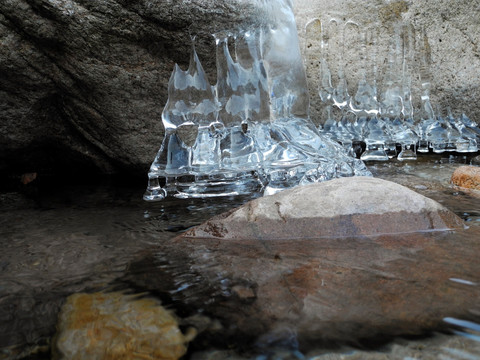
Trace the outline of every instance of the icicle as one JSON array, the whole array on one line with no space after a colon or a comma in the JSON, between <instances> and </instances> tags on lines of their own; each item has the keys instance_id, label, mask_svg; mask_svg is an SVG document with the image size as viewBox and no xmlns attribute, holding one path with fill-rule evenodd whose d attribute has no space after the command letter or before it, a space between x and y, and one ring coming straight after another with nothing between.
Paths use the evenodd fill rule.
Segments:
<instances>
[{"instance_id":1,"label":"icicle","mask_svg":"<svg viewBox=\"0 0 480 360\"><path fill-rule=\"evenodd\" d=\"M400 77L402 73L402 65L403 55L401 38L400 33L400 27L397 23L394 30L394 34L390 41L387 59L387 67L385 70L385 78L383 88L380 113L383 118L387 118L394 119L401 116L403 108L403 96L402 85Z\"/></svg>"},{"instance_id":2,"label":"icicle","mask_svg":"<svg viewBox=\"0 0 480 360\"><path fill-rule=\"evenodd\" d=\"M321 35L321 41L320 78L319 94L320 98L327 106L334 103L332 98L334 90L332 83L332 79L331 72L328 65L329 47L329 39L328 28L322 26Z\"/></svg>"},{"instance_id":3,"label":"icicle","mask_svg":"<svg viewBox=\"0 0 480 360\"><path fill-rule=\"evenodd\" d=\"M237 37L236 42L238 42L235 49L238 49L236 56L238 62L246 71L246 81L244 86L245 106L245 120L250 122L259 123L270 122L270 99L268 89L268 81L264 63L260 55L260 40L259 42L260 33L248 31L241 36ZM248 64L248 71L243 64Z\"/></svg>"},{"instance_id":4,"label":"icicle","mask_svg":"<svg viewBox=\"0 0 480 360\"><path fill-rule=\"evenodd\" d=\"M360 77L355 95L350 100L349 106L352 112L358 117L373 117L377 115L378 111L378 106L376 90L376 73L375 42L376 40L372 31L364 30L366 31L359 32L360 54ZM373 45L367 48L367 42L371 42Z\"/></svg>"},{"instance_id":5,"label":"icicle","mask_svg":"<svg viewBox=\"0 0 480 360\"><path fill-rule=\"evenodd\" d=\"M418 53L420 65L419 69L421 82L422 92L421 98L423 107L423 111L421 114L422 118L426 120L429 119L435 119L433 108L430 102L431 80L431 75L430 71L431 63L431 50L425 30L426 29L422 29L420 40L419 43Z\"/></svg>"},{"instance_id":6,"label":"icicle","mask_svg":"<svg viewBox=\"0 0 480 360\"><path fill-rule=\"evenodd\" d=\"M345 31L346 25L344 25L340 35L341 48L339 52L340 58L338 64L338 73L337 71L338 80L337 85L334 90L332 97L335 106L339 108L342 113L346 110L349 99L348 88L345 73Z\"/></svg>"},{"instance_id":7,"label":"icicle","mask_svg":"<svg viewBox=\"0 0 480 360\"><path fill-rule=\"evenodd\" d=\"M192 42L189 68L185 72L176 64L169 82L168 101L161 116L166 130L163 143L150 169L148 186L144 199L158 200L170 195L182 198L225 196L254 193L264 188L264 194L270 194L295 185L327 180L337 176L370 175L363 163L350 156L336 143L320 135L308 116L309 101L306 80L292 8L291 0L259 0L265 14L255 31L241 31L234 35L228 32L215 33L217 81L214 87L210 85ZM322 73L320 89L337 109L346 110L349 98L346 79L343 49L340 67L334 69L339 82L333 88L328 55L328 34L322 30L320 45L322 52L320 66ZM349 116L334 126L339 130L339 140L351 149L354 127ZM235 51L233 58L228 45L233 38ZM321 29L322 23L313 24Z\"/></svg>"},{"instance_id":8,"label":"icicle","mask_svg":"<svg viewBox=\"0 0 480 360\"><path fill-rule=\"evenodd\" d=\"M403 26L403 45L402 78L403 105L403 109L402 114L405 119L412 119L413 121L414 112L412 100L412 72L414 60L415 50L415 31L412 24L407 24Z\"/></svg>"}]
</instances>

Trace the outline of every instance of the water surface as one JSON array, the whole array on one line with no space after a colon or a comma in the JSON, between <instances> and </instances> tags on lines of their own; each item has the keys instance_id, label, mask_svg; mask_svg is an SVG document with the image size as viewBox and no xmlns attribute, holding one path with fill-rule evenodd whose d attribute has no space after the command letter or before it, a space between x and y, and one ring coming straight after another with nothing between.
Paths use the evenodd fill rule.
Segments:
<instances>
[{"instance_id":1,"label":"water surface","mask_svg":"<svg viewBox=\"0 0 480 360\"><path fill-rule=\"evenodd\" d=\"M396 181L440 202L464 219L469 230L424 236L422 241L406 236L393 240L388 238L331 240L322 244L312 239L292 250L291 244L274 243L268 248L259 248L257 244L238 244L234 246L210 248L184 244L180 250L171 246L171 240L186 229L245 202L248 198L197 200L170 199L159 203L147 203L142 200L143 187L112 184L90 184L52 187L40 182L1 193L0 239L2 248L0 256L0 358L11 359L49 358L48 345L55 330L58 312L67 296L75 292L126 289L131 292L147 291L177 313L186 326L196 326L203 331L191 345L187 358L200 359L244 358L315 359L356 358L387 356L393 358L475 358L480 355L479 300L480 269L476 262L480 249L478 230L480 215L480 198L474 193L453 188L449 184L450 173L467 159L436 156L414 163L368 164L375 176ZM363 313L378 316L374 307L390 307L389 314L394 314L382 324L384 331L373 329L369 337L369 322L364 322L357 332L339 322L332 322L327 335L324 326L305 317L296 317L294 307L305 304L286 299L293 314L279 331L266 327L263 335L249 337L229 325L240 318L222 315L222 311L244 311L243 321L249 325L246 329L262 330L260 314L255 312L250 280L262 278L248 273L248 269L257 269L260 261L268 274L280 274L290 266L323 272L326 285L338 282L339 290L349 281L349 288L357 289L357 297L366 281L376 286L374 301L364 306ZM396 288L386 288L393 296L404 289L404 303L395 305L395 297L379 299L382 287L378 280L399 278ZM300 292L306 287L304 277L288 274L289 288ZM407 294L416 287L425 292L424 304L409 304ZM439 313L435 320L420 326L422 315L430 308ZM354 273L346 260L352 254L358 255ZM401 335L409 328L416 328L408 339ZM343 312L359 308L344 302ZM328 301L317 294L310 301ZM219 333L214 327L219 323L224 327Z\"/></svg>"}]
</instances>

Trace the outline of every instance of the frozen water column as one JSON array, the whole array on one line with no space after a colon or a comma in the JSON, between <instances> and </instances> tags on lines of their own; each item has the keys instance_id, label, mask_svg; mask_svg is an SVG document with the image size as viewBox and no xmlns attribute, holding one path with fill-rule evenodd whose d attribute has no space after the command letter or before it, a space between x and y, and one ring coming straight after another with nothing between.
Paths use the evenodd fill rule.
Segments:
<instances>
[{"instance_id":1,"label":"frozen water column","mask_svg":"<svg viewBox=\"0 0 480 360\"><path fill-rule=\"evenodd\" d=\"M148 173L149 181L144 200L155 201L170 196L182 198L199 198L248 194L262 191L268 195L296 185L326 180L341 176L366 175L370 174L363 164L348 156L341 147L321 136L309 118L309 102L306 76L301 55L291 0L247 0L259 10L255 20L234 31L227 29L216 34L217 84L211 87L193 46L189 70L183 71L176 65L169 84L169 98L162 114L162 121L166 130L164 141ZM233 40L235 59L231 56L228 41Z\"/></svg>"},{"instance_id":2,"label":"frozen water column","mask_svg":"<svg viewBox=\"0 0 480 360\"><path fill-rule=\"evenodd\" d=\"M295 19L293 12L293 5L291 0L257 0L259 6L264 12L261 17L266 24L261 24L264 29L262 43L262 54L268 76L271 101L271 117L276 118L293 117L308 118L309 100L307 81L300 48Z\"/></svg>"},{"instance_id":3,"label":"frozen water column","mask_svg":"<svg viewBox=\"0 0 480 360\"><path fill-rule=\"evenodd\" d=\"M193 46L189 67L185 72L176 65L169 83L169 97L162 114L162 121L165 128L165 138L149 172L149 183L144 198L151 201L160 200L169 195L180 197L200 197L221 196L255 192L263 185L260 173L264 173L272 160L292 160L295 151L278 152L272 150L276 143L268 135L268 127L278 119L294 118L308 122L308 108L309 104L305 72L303 66L291 0L246 0L258 10L255 17L246 22L244 27L249 29L225 30L215 34L217 42L217 85L211 87ZM244 39L248 45L246 69L242 66L243 53L236 53L235 60L231 58L228 48L228 39ZM265 91L253 95L259 98L250 99L252 87L257 83ZM246 151L256 143L255 138L261 143L261 148ZM255 130L255 124L265 124L259 129ZM248 138L252 140L250 146L246 146ZM235 46L238 51L239 42L235 41ZM253 106L259 102L260 110ZM272 152L275 156L268 156Z\"/></svg>"}]
</instances>

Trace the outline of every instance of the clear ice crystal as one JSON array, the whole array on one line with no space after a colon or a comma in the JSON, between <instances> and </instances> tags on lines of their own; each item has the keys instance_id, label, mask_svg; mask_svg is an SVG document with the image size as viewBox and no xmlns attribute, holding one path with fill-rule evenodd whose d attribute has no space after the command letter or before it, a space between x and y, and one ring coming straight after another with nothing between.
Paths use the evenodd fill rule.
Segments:
<instances>
[{"instance_id":1,"label":"clear ice crystal","mask_svg":"<svg viewBox=\"0 0 480 360\"><path fill-rule=\"evenodd\" d=\"M293 186L326 180L342 176L371 175L362 161L348 155L340 145L320 133L310 120L308 114L309 100L305 74L291 4L288 0L263 1L266 13L275 20L254 30L215 33L217 78L216 86L211 86L192 43L190 66L185 72L176 64L168 85L168 100L162 114L162 121L165 128L165 137L148 174L149 180L144 199L154 201L170 196L185 198L226 196L257 193L271 194ZM337 97L344 90L337 87Z\"/></svg>"},{"instance_id":2,"label":"clear ice crystal","mask_svg":"<svg viewBox=\"0 0 480 360\"><path fill-rule=\"evenodd\" d=\"M227 196L262 192L267 195L298 185L327 180L342 176L371 175L362 160L385 161L395 157L399 160L415 160L418 152L478 152L480 143L480 130L477 124L465 115L455 117L449 109L446 116L432 105L431 50L425 30L415 30L412 24L400 21L391 27L388 43L380 43L379 24L374 22L365 26L341 17L325 16L311 20L306 26L305 65L314 64L318 72L318 79L314 79L316 92L322 103L320 125L315 127L309 116L309 91L293 13L291 0L254 0L263 12L255 26L247 30L215 32L217 82L211 85L198 57L193 40L189 68L185 71L175 64L168 86L168 99L162 114L165 136L148 174L149 180L144 199L155 201L170 196L185 198ZM357 68L351 64L352 55L356 52L359 64ZM421 94L413 94L414 82Z\"/></svg>"}]
</instances>

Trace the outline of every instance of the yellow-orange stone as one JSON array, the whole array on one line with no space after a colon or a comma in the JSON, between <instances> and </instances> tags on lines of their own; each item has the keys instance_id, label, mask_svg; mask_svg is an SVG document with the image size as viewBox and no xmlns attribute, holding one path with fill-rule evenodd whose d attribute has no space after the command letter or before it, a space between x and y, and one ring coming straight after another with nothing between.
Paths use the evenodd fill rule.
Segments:
<instances>
[{"instance_id":1,"label":"yellow-orange stone","mask_svg":"<svg viewBox=\"0 0 480 360\"><path fill-rule=\"evenodd\" d=\"M471 189L480 190L480 167L474 166L462 166L457 168L452 175L451 179L451 183L459 187Z\"/></svg>"},{"instance_id":2,"label":"yellow-orange stone","mask_svg":"<svg viewBox=\"0 0 480 360\"><path fill-rule=\"evenodd\" d=\"M54 345L54 359L84 360L117 360L121 359L164 360L173 360L178 359L186 353L188 342L194 337L193 330L188 335L183 335L173 314L161 306L159 302L150 298L140 298L134 295L129 295L119 292L111 293L94 293L90 294L82 293L71 295L67 300L61 311L58 326L58 330Z\"/></svg>"}]
</instances>

